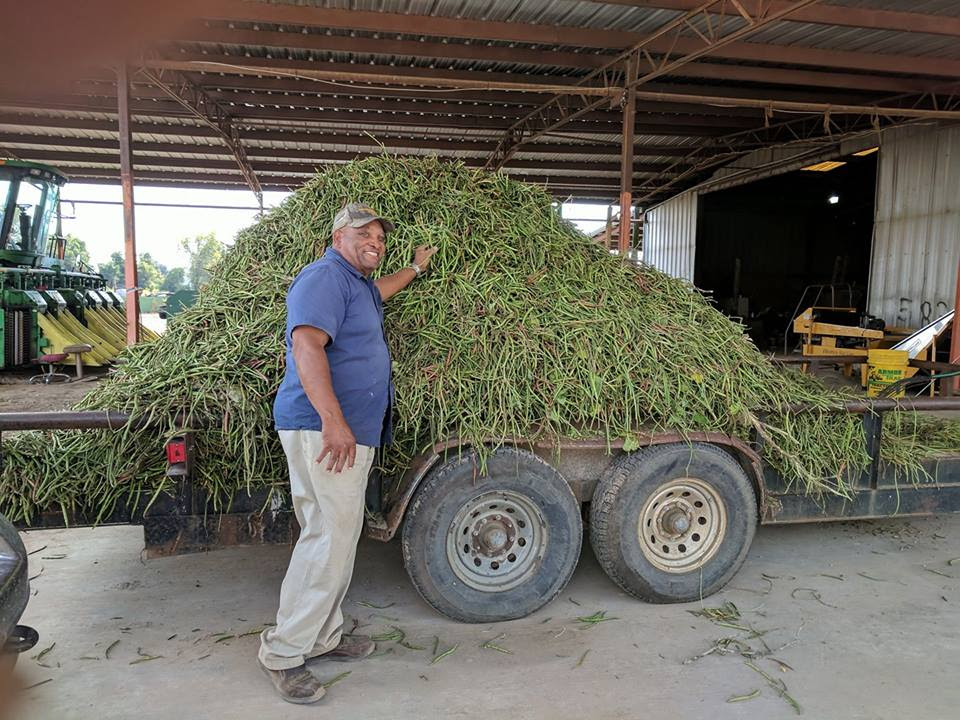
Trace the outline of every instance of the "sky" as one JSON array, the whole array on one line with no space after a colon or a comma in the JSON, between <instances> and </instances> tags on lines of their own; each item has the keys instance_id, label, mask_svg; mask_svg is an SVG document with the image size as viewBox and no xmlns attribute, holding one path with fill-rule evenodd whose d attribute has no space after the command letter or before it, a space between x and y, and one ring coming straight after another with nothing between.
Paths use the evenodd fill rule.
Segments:
<instances>
[{"instance_id":1,"label":"sky","mask_svg":"<svg viewBox=\"0 0 960 720\"><path fill-rule=\"evenodd\" d=\"M255 222L257 217L256 200L251 192L243 190L186 189L137 186L134 192L136 207L136 238L138 255L149 253L154 260L170 268L187 265L187 257L180 245L180 240L212 231L220 241L230 244L239 230ZM85 242L94 265L106 262L113 252L123 252L123 221L120 186L70 183L63 190L63 233L75 235ZM562 210L564 217L596 219L575 222L585 232L594 231L606 222L606 205L566 203ZM220 209L177 207L152 207L144 203L164 203L182 206L198 205L242 207L247 209ZM264 207L270 208L282 201L288 194L280 192L264 192ZM113 204L90 204L82 200L117 203Z\"/></svg>"}]
</instances>

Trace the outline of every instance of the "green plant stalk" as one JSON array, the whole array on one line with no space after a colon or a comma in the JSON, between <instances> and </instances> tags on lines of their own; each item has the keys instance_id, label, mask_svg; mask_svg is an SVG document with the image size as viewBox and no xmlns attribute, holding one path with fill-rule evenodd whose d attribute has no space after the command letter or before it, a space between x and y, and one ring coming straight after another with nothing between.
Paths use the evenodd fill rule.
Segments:
<instances>
[{"instance_id":1,"label":"green plant stalk","mask_svg":"<svg viewBox=\"0 0 960 720\"><path fill-rule=\"evenodd\" d=\"M720 431L745 438L755 431L765 440L764 459L804 494L850 496L851 482L868 461L859 417L829 412L848 399L807 376L773 367L743 333L690 285L647 266L637 267L612 256L560 217L544 189L434 158L380 156L328 167L255 224L241 231L191 308L172 318L163 337L125 350L125 361L78 405L78 409L112 409L151 419L151 427L142 430L25 432L7 440L0 484L0 512L24 522L50 510L102 520L121 508L139 509L174 488L165 471L162 442L187 426L196 429L196 484L224 511L237 493L266 491L266 502L288 492L286 463L272 423L272 400L282 377L286 289L298 272L324 252L334 214L347 199L369 201L398 226L389 237L382 273L394 272L411 262L414 247L427 243L439 248L426 275L386 303L385 324L396 380L395 440L386 453L380 470L397 481L414 456L438 442L455 436L480 450L482 462L499 443L516 436L537 440L598 436L635 445L639 431ZM960 425L903 413L890 420L882 455L915 481L922 476L921 459L960 448ZM814 408L802 416L764 412L799 402Z\"/></svg>"}]
</instances>

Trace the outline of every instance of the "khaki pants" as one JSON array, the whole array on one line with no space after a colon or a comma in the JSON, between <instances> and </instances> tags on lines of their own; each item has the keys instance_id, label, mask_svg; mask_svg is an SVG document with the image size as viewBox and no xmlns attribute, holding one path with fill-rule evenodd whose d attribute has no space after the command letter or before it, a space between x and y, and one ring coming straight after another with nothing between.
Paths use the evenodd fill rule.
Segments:
<instances>
[{"instance_id":1,"label":"khaki pants","mask_svg":"<svg viewBox=\"0 0 960 720\"><path fill-rule=\"evenodd\" d=\"M365 490L369 472L374 460L375 448L358 444L354 466L335 474L325 471L326 458L322 465L315 462L323 447L321 431L280 430L279 434L288 462L294 510L301 528L281 589L276 626L265 630L261 635L260 660L268 669L277 670L297 667L310 658L334 649L339 644L343 620L341 605L351 580L358 540L363 526Z\"/></svg>"}]
</instances>

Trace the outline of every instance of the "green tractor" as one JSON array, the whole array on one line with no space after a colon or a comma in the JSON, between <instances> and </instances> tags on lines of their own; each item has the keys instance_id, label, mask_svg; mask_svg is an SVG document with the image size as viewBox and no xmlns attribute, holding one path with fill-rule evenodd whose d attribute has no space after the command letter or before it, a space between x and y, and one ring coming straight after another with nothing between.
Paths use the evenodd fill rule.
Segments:
<instances>
[{"instance_id":1,"label":"green tractor","mask_svg":"<svg viewBox=\"0 0 960 720\"><path fill-rule=\"evenodd\" d=\"M44 354L60 351L58 346L74 340L78 343L85 341L87 322L84 316L91 310L101 309L116 312L122 305L121 298L105 289L104 277L92 272L68 271L64 266L65 241L60 232L59 195L67 178L54 168L31 162L0 159L0 294L0 369L36 364ZM103 364L107 354L98 346L94 353L83 359L89 364ZM55 218L55 232L49 232Z\"/></svg>"}]
</instances>

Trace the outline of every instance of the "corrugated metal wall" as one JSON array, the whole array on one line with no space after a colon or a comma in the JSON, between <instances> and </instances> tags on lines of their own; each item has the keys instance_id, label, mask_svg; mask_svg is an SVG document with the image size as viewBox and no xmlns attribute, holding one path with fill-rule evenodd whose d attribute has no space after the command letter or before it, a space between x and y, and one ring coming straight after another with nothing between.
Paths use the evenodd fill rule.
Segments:
<instances>
[{"instance_id":1,"label":"corrugated metal wall","mask_svg":"<svg viewBox=\"0 0 960 720\"><path fill-rule=\"evenodd\" d=\"M693 281L696 240L698 194L694 191L687 191L647 211L644 218L644 234L643 257L645 262L670 275Z\"/></svg>"},{"instance_id":2,"label":"corrugated metal wall","mask_svg":"<svg viewBox=\"0 0 960 720\"><path fill-rule=\"evenodd\" d=\"M960 255L960 127L934 129L903 128L884 132L880 152L868 308L870 313L882 318L889 324L918 327L953 308Z\"/></svg>"}]
</instances>

